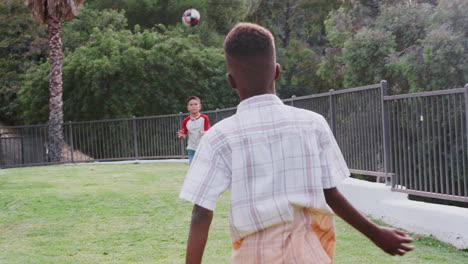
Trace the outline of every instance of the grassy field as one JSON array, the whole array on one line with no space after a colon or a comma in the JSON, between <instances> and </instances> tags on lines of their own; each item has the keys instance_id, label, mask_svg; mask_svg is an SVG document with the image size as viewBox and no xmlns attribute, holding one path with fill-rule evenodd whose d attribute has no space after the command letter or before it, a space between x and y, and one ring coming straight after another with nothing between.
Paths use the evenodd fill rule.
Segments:
<instances>
[{"instance_id":1,"label":"grassy field","mask_svg":"<svg viewBox=\"0 0 468 264\"><path fill-rule=\"evenodd\" d=\"M190 218L192 205L177 198L187 168L186 164L151 163L153 164L97 165L71 165L9 169L0 170L0 263L45 263L49 264L80 263L183 263L185 246ZM336 255L336 263L412 263L467 263L468 252L460 251L429 238L422 238L414 243L417 249L403 257L389 256L382 252L364 237L353 229L337 218L338 240ZM203 263L230 263L230 247L228 233L228 195L225 194L218 203Z\"/></svg>"}]
</instances>

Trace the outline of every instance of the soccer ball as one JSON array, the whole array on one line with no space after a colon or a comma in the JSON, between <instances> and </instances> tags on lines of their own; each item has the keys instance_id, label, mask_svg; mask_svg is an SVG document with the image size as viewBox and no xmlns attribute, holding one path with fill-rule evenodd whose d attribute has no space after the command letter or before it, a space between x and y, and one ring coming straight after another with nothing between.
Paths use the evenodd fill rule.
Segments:
<instances>
[{"instance_id":1,"label":"soccer ball","mask_svg":"<svg viewBox=\"0 0 468 264\"><path fill-rule=\"evenodd\" d=\"M200 18L200 14L199 13L196 9L190 8L184 12L182 17L182 21L184 25L193 27L194 26L198 24Z\"/></svg>"}]
</instances>

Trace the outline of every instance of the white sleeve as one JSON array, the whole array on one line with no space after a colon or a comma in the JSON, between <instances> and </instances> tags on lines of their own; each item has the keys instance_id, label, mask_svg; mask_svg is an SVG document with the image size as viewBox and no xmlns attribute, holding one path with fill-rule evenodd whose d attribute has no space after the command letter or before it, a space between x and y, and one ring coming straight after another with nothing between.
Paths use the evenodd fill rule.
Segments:
<instances>
[{"instance_id":1,"label":"white sleeve","mask_svg":"<svg viewBox=\"0 0 468 264\"><path fill-rule=\"evenodd\" d=\"M319 138L319 144L321 147L320 154L321 172L323 188L326 189L332 188L337 186L341 181L350 176L350 173L348 167L340 149L332 132L326 120L323 117L323 130Z\"/></svg>"},{"instance_id":2,"label":"white sleeve","mask_svg":"<svg viewBox=\"0 0 468 264\"><path fill-rule=\"evenodd\" d=\"M220 195L230 187L231 181L231 172L224 159L222 152L214 149L211 142L213 138L213 133L208 133L203 136L199 145L197 148L194 158L187 174L183 185L179 197L205 208L213 211Z\"/></svg>"}]
</instances>

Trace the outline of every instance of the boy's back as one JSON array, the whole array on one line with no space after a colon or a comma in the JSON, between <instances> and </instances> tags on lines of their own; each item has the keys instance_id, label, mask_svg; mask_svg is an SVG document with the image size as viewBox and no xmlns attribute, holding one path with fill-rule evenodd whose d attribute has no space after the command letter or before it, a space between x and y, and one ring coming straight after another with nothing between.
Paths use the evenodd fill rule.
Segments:
<instances>
[{"instance_id":1,"label":"boy's back","mask_svg":"<svg viewBox=\"0 0 468 264\"><path fill-rule=\"evenodd\" d=\"M349 176L349 171L329 128L324 118L313 112L284 105L276 95L266 94L249 98L241 102L235 115L220 122L207 133L194 162L198 165L191 168L187 176L191 181L183 187L181 197L206 208L213 210L216 199L226 188L231 187L231 237L234 242L248 235L280 223L292 222L294 214L295 207L316 209L331 213L324 198L323 189L333 187L344 178ZM214 165L212 159L220 161Z\"/></svg>"}]
</instances>

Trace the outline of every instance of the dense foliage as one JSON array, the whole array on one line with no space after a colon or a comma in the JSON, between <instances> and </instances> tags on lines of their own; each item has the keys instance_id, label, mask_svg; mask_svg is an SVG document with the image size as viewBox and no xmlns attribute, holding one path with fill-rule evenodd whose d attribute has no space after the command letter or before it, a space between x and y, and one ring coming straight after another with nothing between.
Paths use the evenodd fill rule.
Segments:
<instances>
[{"instance_id":1,"label":"dense foliage","mask_svg":"<svg viewBox=\"0 0 468 264\"><path fill-rule=\"evenodd\" d=\"M278 62L282 65L282 78L277 82L279 95L284 98L375 83L387 78L392 93L445 89L461 87L467 82L468 64L466 54L468 10L468 2L464 0L278 0L271 1L223 0L176 0L88 0L77 18L63 24L64 65L63 78L65 120L85 120L163 114L184 111L184 97L195 94L202 98L205 109L229 107L238 103L238 97L227 87L222 46L224 36L233 25L240 21L249 21L262 24L271 29L276 38ZM34 23L22 0L0 0L0 119L22 123L46 122L48 110L48 84L47 33L45 28ZM193 28L183 27L180 22L181 12L190 7L196 7L201 12L201 24Z\"/></svg>"},{"instance_id":2,"label":"dense foliage","mask_svg":"<svg viewBox=\"0 0 468 264\"><path fill-rule=\"evenodd\" d=\"M158 28L162 33L152 30L117 30L109 27L104 29L95 28L89 38L88 42L67 55L64 61L64 112L67 120L77 120L104 119L134 116L176 113L184 110L184 102L187 95L195 94L202 96L204 106L211 109L236 104L238 99L227 85L224 74L224 57L221 49L205 47L196 36L184 36L181 29L167 29L163 27ZM30 122L44 122L43 117L47 109L41 107L47 103L47 67L40 67L29 72L29 77L21 93L21 102L25 109L32 109L24 112L24 119Z\"/></svg>"},{"instance_id":3,"label":"dense foliage","mask_svg":"<svg viewBox=\"0 0 468 264\"><path fill-rule=\"evenodd\" d=\"M20 112L17 96L25 80L25 74L28 69L34 65L43 62L47 55L47 44L48 46L47 33L45 27L34 22L29 12L24 6L23 1L0 1L0 120L13 120L17 119Z\"/></svg>"},{"instance_id":4,"label":"dense foliage","mask_svg":"<svg viewBox=\"0 0 468 264\"><path fill-rule=\"evenodd\" d=\"M466 46L468 34L466 30L468 18L467 12L460 11L468 9L468 2L463 0L422 0L416 1L396 0L352 1L355 5L345 6L331 12L325 23L331 46L338 55L325 57L319 72L322 77L343 78L343 87L349 87L366 84L387 78L393 93L402 93L416 91L425 91L446 89L464 86L467 81L468 66ZM335 70L344 64L344 71Z\"/></svg>"}]
</instances>

